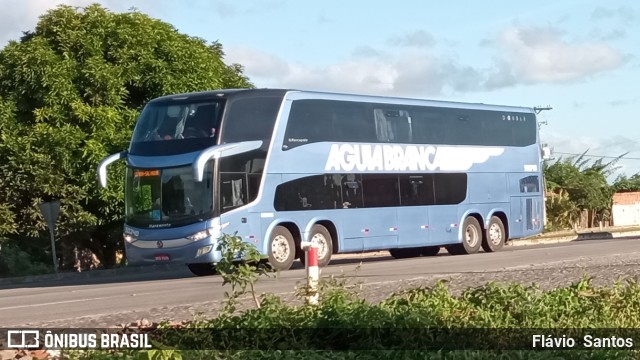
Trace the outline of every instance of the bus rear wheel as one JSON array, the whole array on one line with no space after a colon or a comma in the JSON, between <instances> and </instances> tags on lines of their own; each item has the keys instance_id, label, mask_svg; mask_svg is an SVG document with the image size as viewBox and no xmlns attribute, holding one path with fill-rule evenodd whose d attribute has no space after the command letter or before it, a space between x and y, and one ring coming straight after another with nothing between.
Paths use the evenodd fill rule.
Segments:
<instances>
[{"instance_id":1,"label":"bus rear wheel","mask_svg":"<svg viewBox=\"0 0 640 360\"><path fill-rule=\"evenodd\" d=\"M452 255L456 255L473 254L478 252L482 243L482 229L477 219L471 216L469 216L464 220L463 225L462 243L453 245L446 246L447 251Z\"/></svg>"},{"instance_id":2,"label":"bus rear wheel","mask_svg":"<svg viewBox=\"0 0 640 360\"><path fill-rule=\"evenodd\" d=\"M486 230L486 235L482 243L482 247L485 252L494 252L500 250L504 246L506 239L506 234L504 225L499 217L493 216L490 220L490 222Z\"/></svg>"},{"instance_id":3,"label":"bus rear wheel","mask_svg":"<svg viewBox=\"0 0 640 360\"><path fill-rule=\"evenodd\" d=\"M271 234L268 247L268 260L271 267L276 270L289 270L294 262L296 253L295 250L295 245L293 237L290 231L285 227L280 225L275 227Z\"/></svg>"},{"instance_id":4,"label":"bus rear wheel","mask_svg":"<svg viewBox=\"0 0 640 360\"><path fill-rule=\"evenodd\" d=\"M199 276L209 276L217 274L215 268L214 264L208 263L196 263L194 264L189 264L187 265L189 269L194 275Z\"/></svg>"},{"instance_id":5,"label":"bus rear wheel","mask_svg":"<svg viewBox=\"0 0 640 360\"><path fill-rule=\"evenodd\" d=\"M316 224L311 228L310 237L310 241L318 246L318 267L324 267L328 265L331 259L333 252L333 247L332 238L328 230L323 225ZM303 265L305 265L305 252L301 250L300 255L300 260Z\"/></svg>"}]
</instances>

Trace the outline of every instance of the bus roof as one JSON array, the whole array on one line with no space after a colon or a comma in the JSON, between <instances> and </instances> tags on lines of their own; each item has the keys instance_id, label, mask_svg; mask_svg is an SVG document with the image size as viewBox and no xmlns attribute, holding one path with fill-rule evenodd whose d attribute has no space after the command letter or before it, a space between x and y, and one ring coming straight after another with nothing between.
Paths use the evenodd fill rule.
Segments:
<instances>
[{"instance_id":1,"label":"bus roof","mask_svg":"<svg viewBox=\"0 0 640 360\"><path fill-rule=\"evenodd\" d=\"M269 94L282 96L286 95L288 99L294 100L299 99L326 99L350 101L361 101L379 103L411 105L485 110L516 112L535 113L532 107L478 103L460 102L403 97L360 94L309 90L274 88L258 88L254 89L246 88L238 89L224 89L168 95L153 99L151 102L162 102L174 100L194 100L221 97L231 97L264 94Z\"/></svg>"}]
</instances>

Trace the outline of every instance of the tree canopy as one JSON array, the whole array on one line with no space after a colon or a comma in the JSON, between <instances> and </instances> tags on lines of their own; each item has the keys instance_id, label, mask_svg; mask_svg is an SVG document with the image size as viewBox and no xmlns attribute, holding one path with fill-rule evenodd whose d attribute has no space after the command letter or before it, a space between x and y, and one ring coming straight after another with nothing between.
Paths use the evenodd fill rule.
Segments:
<instances>
[{"instance_id":1,"label":"tree canopy","mask_svg":"<svg viewBox=\"0 0 640 360\"><path fill-rule=\"evenodd\" d=\"M623 175L618 176L615 181L613 186L615 192L625 192L636 191L640 190L640 174L635 174L630 177Z\"/></svg>"},{"instance_id":2,"label":"tree canopy","mask_svg":"<svg viewBox=\"0 0 640 360\"><path fill-rule=\"evenodd\" d=\"M618 191L640 191L640 175L636 174L630 178L619 176L611 186L607 180L618 168L617 163L625 154L621 155L606 163L603 158L590 162L585 153L565 159L559 159L552 164L546 163L544 169L547 190L552 193L547 201L547 217L551 228L562 228L571 227L578 219L583 211L588 211L591 217L588 222L591 226L595 220L605 220L609 219L612 202L612 194Z\"/></svg>"},{"instance_id":3,"label":"tree canopy","mask_svg":"<svg viewBox=\"0 0 640 360\"><path fill-rule=\"evenodd\" d=\"M239 64L225 65L222 44L182 34L171 25L138 12L114 13L97 4L82 8L59 6L41 16L35 29L0 50L0 237L37 241L46 226L37 206L42 201L59 197L62 206L56 229L65 250L80 243L94 251L105 265L114 264L114 250L121 238L121 226L123 206L123 165L111 166L109 188L100 190L96 178L96 166L103 156L126 149L137 116L147 100L167 94L226 88L242 88L253 87Z\"/></svg>"}]
</instances>

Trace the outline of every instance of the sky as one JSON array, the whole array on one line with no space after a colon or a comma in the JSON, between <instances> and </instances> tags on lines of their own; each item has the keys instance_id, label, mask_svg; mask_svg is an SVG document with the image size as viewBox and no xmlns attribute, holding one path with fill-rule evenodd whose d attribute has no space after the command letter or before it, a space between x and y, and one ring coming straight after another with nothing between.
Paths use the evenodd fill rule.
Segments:
<instances>
[{"instance_id":1,"label":"sky","mask_svg":"<svg viewBox=\"0 0 640 360\"><path fill-rule=\"evenodd\" d=\"M182 33L222 43L226 63L240 63L253 84L261 88L292 88L531 107L552 107L538 114L541 140L552 148L554 159L586 152L593 160L606 156L614 157L627 153L614 176L640 173L640 85L640 2L629 0L563 0L545 1L469 0L429 1L333 0L313 1L291 0L184 0L0 0L0 47L20 37L23 31L33 30L40 15L59 4L82 6L97 2L115 12L125 12L132 8L169 23Z\"/></svg>"}]
</instances>

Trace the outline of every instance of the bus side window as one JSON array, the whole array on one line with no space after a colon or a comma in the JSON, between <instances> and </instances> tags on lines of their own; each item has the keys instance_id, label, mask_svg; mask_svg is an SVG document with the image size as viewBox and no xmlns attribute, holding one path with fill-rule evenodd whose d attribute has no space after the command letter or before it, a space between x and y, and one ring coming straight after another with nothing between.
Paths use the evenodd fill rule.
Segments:
<instances>
[{"instance_id":1,"label":"bus side window","mask_svg":"<svg viewBox=\"0 0 640 360\"><path fill-rule=\"evenodd\" d=\"M398 176L394 174L366 174L362 176L363 187L364 207L391 207L400 205L400 201L398 187Z\"/></svg>"},{"instance_id":2,"label":"bus side window","mask_svg":"<svg viewBox=\"0 0 640 360\"><path fill-rule=\"evenodd\" d=\"M385 116L384 110L380 109L374 109L374 117L377 139L378 141L385 142L390 142L395 139L393 131L391 125Z\"/></svg>"},{"instance_id":3,"label":"bus side window","mask_svg":"<svg viewBox=\"0 0 640 360\"><path fill-rule=\"evenodd\" d=\"M222 212L224 212L236 207L246 204L246 198L247 188L244 173L221 173L220 197L221 197L220 201Z\"/></svg>"},{"instance_id":4,"label":"bus side window","mask_svg":"<svg viewBox=\"0 0 640 360\"><path fill-rule=\"evenodd\" d=\"M400 175L399 179L401 198L401 205L406 206L429 205L435 204L435 200L433 178L432 174L421 174L419 175Z\"/></svg>"},{"instance_id":5,"label":"bus side window","mask_svg":"<svg viewBox=\"0 0 640 360\"><path fill-rule=\"evenodd\" d=\"M434 183L435 205L450 205L459 204L467 198L467 173L436 173L432 175L434 179Z\"/></svg>"},{"instance_id":6,"label":"bus side window","mask_svg":"<svg viewBox=\"0 0 640 360\"><path fill-rule=\"evenodd\" d=\"M374 109L374 116L376 132L378 141L386 142L405 143L412 143L413 141L412 119L408 111L404 110L390 109Z\"/></svg>"},{"instance_id":7,"label":"bus side window","mask_svg":"<svg viewBox=\"0 0 640 360\"><path fill-rule=\"evenodd\" d=\"M332 141L355 142L375 142L376 135L375 132L375 125L365 107L358 104L342 104L338 106L333 106L332 123L333 132Z\"/></svg>"},{"instance_id":8,"label":"bus side window","mask_svg":"<svg viewBox=\"0 0 640 360\"><path fill-rule=\"evenodd\" d=\"M327 133L331 130L332 116L322 105L311 102L301 101L295 101L292 106L286 131L283 147L285 150L309 143L322 141L327 138Z\"/></svg>"},{"instance_id":9,"label":"bus side window","mask_svg":"<svg viewBox=\"0 0 640 360\"><path fill-rule=\"evenodd\" d=\"M328 175L315 175L297 179L278 185L274 200L274 208L278 211L307 210L333 209L342 207L340 203L341 197L339 189L341 184L335 181L335 177Z\"/></svg>"},{"instance_id":10,"label":"bus side window","mask_svg":"<svg viewBox=\"0 0 640 360\"><path fill-rule=\"evenodd\" d=\"M412 120L407 111L403 110L389 110L385 112L385 116L388 120L395 135L395 142L400 143L412 143Z\"/></svg>"},{"instance_id":11,"label":"bus side window","mask_svg":"<svg viewBox=\"0 0 640 360\"><path fill-rule=\"evenodd\" d=\"M342 208L359 208L363 207L362 186L362 180L361 175L355 174L343 175L341 180L342 196Z\"/></svg>"},{"instance_id":12,"label":"bus side window","mask_svg":"<svg viewBox=\"0 0 640 360\"><path fill-rule=\"evenodd\" d=\"M260 97L235 100L229 107L229 112L228 119L222 134L224 143L229 143L242 141L259 140L263 140L263 149L267 149L269 145L280 103L280 99L273 97Z\"/></svg>"},{"instance_id":13,"label":"bus side window","mask_svg":"<svg viewBox=\"0 0 640 360\"><path fill-rule=\"evenodd\" d=\"M431 109L418 109L412 112L411 122L412 128L412 143L437 144L446 143L449 139L446 120L442 113L435 110L431 111Z\"/></svg>"},{"instance_id":14,"label":"bus side window","mask_svg":"<svg viewBox=\"0 0 640 360\"><path fill-rule=\"evenodd\" d=\"M523 193L535 192L539 192L539 183L538 176L526 176L528 177L521 178L519 182L520 184L520 192Z\"/></svg>"}]
</instances>

